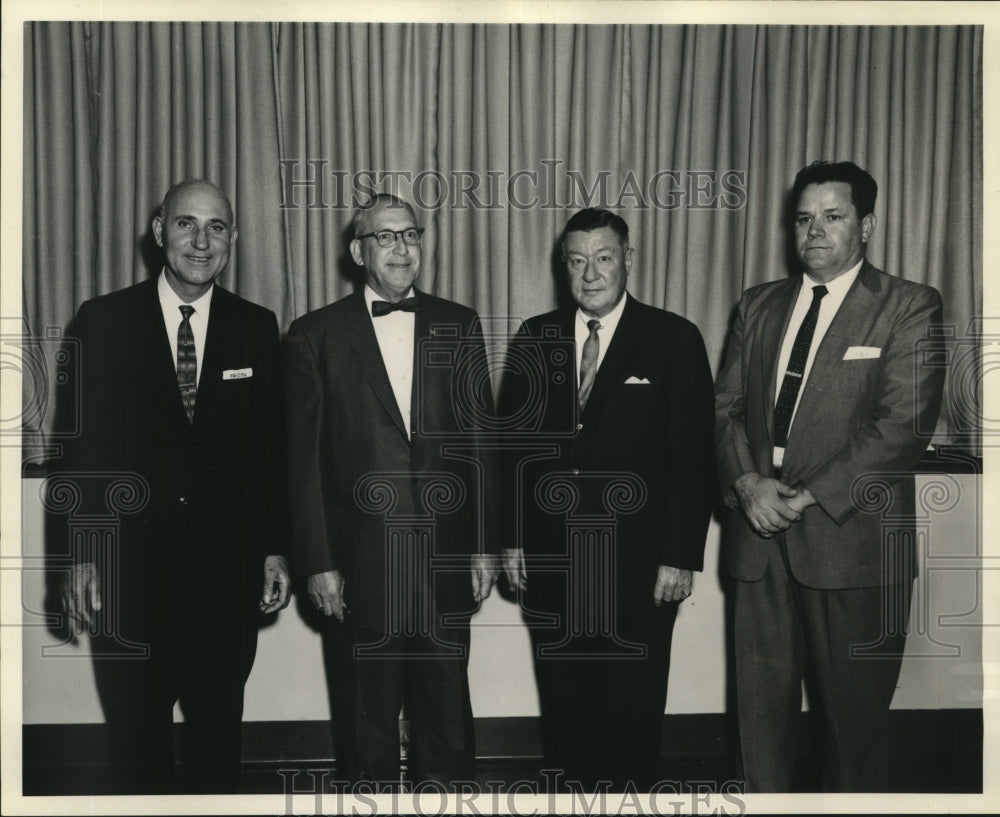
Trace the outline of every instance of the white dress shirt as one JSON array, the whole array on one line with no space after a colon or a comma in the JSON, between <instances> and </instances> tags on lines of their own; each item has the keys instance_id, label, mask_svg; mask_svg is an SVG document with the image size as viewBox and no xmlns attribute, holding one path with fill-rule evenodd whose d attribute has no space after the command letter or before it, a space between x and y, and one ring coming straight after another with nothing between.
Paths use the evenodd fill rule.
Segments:
<instances>
[{"instance_id":1,"label":"white dress shirt","mask_svg":"<svg viewBox=\"0 0 1000 817\"><path fill-rule=\"evenodd\" d=\"M161 271L157 284L157 291L176 372L178 349L178 330L183 319L179 307L186 304L172 289L166 278L165 273ZM199 384L202 371L212 295L214 288L214 283L203 296L188 304L195 309L189 320L194 338L197 365L196 372L196 385Z\"/></svg>"},{"instance_id":2,"label":"white dress shirt","mask_svg":"<svg viewBox=\"0 0 1000 817\"><path fill-rule=\"evenodd\" d=\"M408 439L411 435L411 408L414 354L415 316L413 312L398 310L376 318L372 317L371 309L373 301L385 299L373 290L370 286L366 285L364 292L369 317L372 321L377 341L393 392L402 416ZM412 297L414 293L412 287L405 297Z\"/></svg>"},{"instance_id":3,"label":"white dress shirt","mask_svg":"<svg viewBox=\"0 0 1000 817\"><path fill-rule=\"evenodd\" d=\"M598 331L598 338L599 342L597 363L595 373L599 368L604 358L623 313L627 295L624 292L619 302L607 315L599 319L601 327ZM576 313L575 330L577 383L579 387L579 376L584 344L590 334L590 330L587 325L588 321L593 319L578 308Z\"/></svg>"},{"instance_id":4,"label":"white dress shirt","mask_svg":"<svg viewBox=\"0 0 1000 817\"><path fill-rule=\"evenodd\" d=\"M789 427L791 429L818 349L835 316L857 276L863 263L863 258L858 264L826 284L827 294L821 300L816 325ZM776 405L796 336L813 300L813 289L823 283L812 278L805 272L802 277L801 287L780 349L774 399ZM774 467L782 467L785 448L774 447L772 460Z\"/></svg>"}]
</instances>

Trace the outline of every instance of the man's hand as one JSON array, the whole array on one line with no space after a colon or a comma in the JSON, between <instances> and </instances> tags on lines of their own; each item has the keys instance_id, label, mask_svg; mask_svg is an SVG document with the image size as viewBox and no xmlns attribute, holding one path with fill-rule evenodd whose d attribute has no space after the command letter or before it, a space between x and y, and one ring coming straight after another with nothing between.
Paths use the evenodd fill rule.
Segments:
<instances>
[{"instance_id":1,"label":"man's hand","mask_svg":"<svg viewBox=\"0 0 1000 817\"><path fill-rule=\"evenodd\" d=\"M96 566L92 561L73 565L68 576L64 580L62 590L62 607L76 632L95 628L95 614L102 609L102 603L99 574Z\"/></svg>"},{"instance_id":2,"label":"man's hand","mask_svg":"<svg viewBox=\"0 0 1000 817\"><path fill-rule=\"evenodd\" d=\"M818 503L807 487L800 483L795 489L799 493L788 501L788 506L794 511L800 514L807 508Z\"/></svg>"},{"instance_id":3,"label":"man's hand","mask_svg":"<svg viewBox=\"0 0 1000 817\"><path fill-rule=\"evenodd\" d=\"M775 534L786 529L793 523L800 519L800 512L789 505L787 501L797 496L799 492L776 479L765 477L753 472L748 472L736 480L733 487L736 493L740 507L754 531L763 538L769 538Z\"/></svg>"},{"instance_id":4,"label":"man's hand","mask_svg":"<svg viewBox=\"0 0 1000 817\"><path fill-rule=\"evenodd\" d=\"M344 611L343 590L345 582L339 570L333 570L311 575L307 580L307 595L317 610L327 616L333 615L340 622L344 622Z\"/></svg>"},{"instance_id":5,"label":"man's hand","mask_svg":"<svg viewBox=\"0 0 1000 817\"><path fill-rule=\"evenodd\" d=\"M474 554L472 558L472 587L474 600L478 603L488 598L497 575L496 558L490 554Z\"/></svg>"},{"instance_id":6,"label":"man's hand","mask_svg":"<svg viewBox=\"0 0 1000 817\"><path fill-rule=\"evenodd\" d=\"M679 602L691 595L692 588L692 574L690 570L680 569L664 565L659 565L654 592L654 604L658 607L664 602Z\"/></svg>"},{"instance_id":7,"label":"man's hand","mask_svg":"<svg viewBox=\"0 0 1000 817\"><path fill-rule=\"evenodd\" d=\"M280 555L266 556L263 573L264 577L262 595L258 605L262 613L270 613L282 609L288 605L290 598L290 579L286 559Z\"/></svg>"},{"instance_id":8,"label":"man's hand","mask_svg":"<svg viewBox=\"0 0 1000 817\"><path fill-rule=\"evenodd\" d=\"M523 548L502 549L502 560L503 570L509 586L512 590L525 591L527 582L526 576L524 552Z\"/></svg>"}]
</instances>

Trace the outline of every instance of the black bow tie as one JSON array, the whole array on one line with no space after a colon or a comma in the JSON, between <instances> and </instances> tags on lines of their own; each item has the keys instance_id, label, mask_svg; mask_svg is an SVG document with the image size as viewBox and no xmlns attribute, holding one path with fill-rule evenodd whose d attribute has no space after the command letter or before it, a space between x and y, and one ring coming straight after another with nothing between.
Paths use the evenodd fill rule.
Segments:
<instances>
[{"instance_id":1,"label":"black bow tie","mask_svg":"<svg viewBox=\"0 0 1000 817\"><path fill-rule=\"evenodd\" d=\"M416 296L412 296L395 303L377 300L373 301L371 307L372 317L378 317L383 316L395 311L415 312L418 311L418 300Z\"/></svg>"}]
</instances>

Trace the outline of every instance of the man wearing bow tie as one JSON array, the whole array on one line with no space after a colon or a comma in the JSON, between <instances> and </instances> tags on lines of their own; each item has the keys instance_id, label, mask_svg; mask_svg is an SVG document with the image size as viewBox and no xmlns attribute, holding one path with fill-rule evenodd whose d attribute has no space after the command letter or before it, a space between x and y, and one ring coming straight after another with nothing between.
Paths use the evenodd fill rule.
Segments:
<instances>
[{"instance_id":1,"label":"man wearing bow tie","mask_svg":"<svg viewBox=\"0 0 1000 817\"><path fill-rule=\"evenodd\" d=\"M714 492L712 452L712 377L701 335L694 325L678 315L640 303L625 291L633 260L627 223L611 211L587 208L576 213L567 223L561 245L574 304L528 320L511 343L499 414L503 418L524 418L525 435L505 453L504 565L508 583L522 591L523 608L531 620L548 765L590 789L607 780L618 791L630 784L646 791L657 780L673 626L680 603L692 593L692 571L700 571Z\"/></svg>"},{"instance_id":2,"label":"man wearing bow tie","mask_svg":"<svg viewBox=\"0 0 1000 817\"><path fill-rule=\"evenodd\" d=\"M735 582L735 654L741 754L748 792L791 791L803 677L811 676L827 729L822 786L831 791L887 791L887 717L901 665L915 566L913 469L921 459L940 407L944 370L920 351L919 343L941 319L941 299L936 289L886 274L865 261L866 246L875 228L876 182L852 162L816 162L797 173L792 193L795 204L794 239L803 274L744 291L716 388L717 451L720 482L732 514L724 526L723 559Z\"/></svg>"},{"instance_id":3,"label":"man wearing bow tie","mask_svg":"<svg viewBox=\"0 0 1000 817\"><path fill-rule=\"evenodd\" d=\"M164 266L158 277L83 303L72 326L81 351L81 436L66 447L66 469L79 475L83 506L99 527L115 495L115 482L133 493L117 497L123 505L115 540L96 543L98 535L74 542L76 564L65 587L64 609L79 626L89 628L97 683L107 722L115 787L117 793L238 792L240 781L240 736L244 688L255 654L260 611L271 612L287 605L290 582L283 553L286 522L279 338L276 315L215 285L238 235L229 199L213 183L192 178L170 188L151 226L156 242L163 250ZM182 755L185 773L178 789L174 781L173 709L179 699L184 715Z\"/></svg>"},{"instance_id":4,"label":"man wearing bow tie","mask_svg":"<svg viewBox=\"0 0 1000 817\"><path fill-rule=\"evenodd\" d=\"M464 390L482 388L477 403L493 414L489 378L467 378L462 372L486 373L486 354L476 312L413 287L422 264L422 234L411 206L394 196L381 194L355 212L351 256L364 271L364 287L353 295L297 319L289 329L286 352L289 485L293 514L293 551L296 571L306 578L309 600L329 620L336 665L334 676L340 772L353 779L389 784L399 780L401 705L410 721L409 773L414 782L432 780L448 785L473 774L474 750L467 672L470 615L491 590L495 549L484 540L496 521L487 519L494 470L480 445L478 428L461 406Z\"/></svg>"}]
</instances>

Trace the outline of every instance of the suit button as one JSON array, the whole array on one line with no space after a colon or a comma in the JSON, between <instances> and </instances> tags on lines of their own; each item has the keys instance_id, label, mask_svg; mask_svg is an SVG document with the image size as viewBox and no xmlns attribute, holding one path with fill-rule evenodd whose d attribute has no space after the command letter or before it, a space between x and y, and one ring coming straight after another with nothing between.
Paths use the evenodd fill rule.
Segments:
<instances>
[{"instance_id":1,"label":"suit button","mask_svg":"<svg viewBox=\"0 0 1000 817\"><path fill-rule=\"evenodd\" d=\"M572 468L574 469L571 469L571 473L575 476L580 474L580 470L576 468Z\"/></svg>"},{"instance_id":2,"label":"suit button","mask_svg":"<svg viewBox=\"0 0 1000 817\"><path fill-rule=\"evenodd\" d=\"M178 502L183 505L184 505L188 504L188 500L186 497L182 496L178 498Z\"/></svg>"},{"instance_id":3,"label":"suit button","mask_svg":"<svg viewBox=\"0 0 1000 817\"><path fill-rule=\"evenodd\" d=\"M582 423L578 423L576 426L576 430L578 430L578 431L583 429L583 425Z\"/></svg>"}]
</instances>

